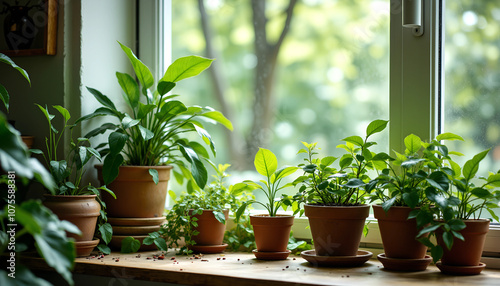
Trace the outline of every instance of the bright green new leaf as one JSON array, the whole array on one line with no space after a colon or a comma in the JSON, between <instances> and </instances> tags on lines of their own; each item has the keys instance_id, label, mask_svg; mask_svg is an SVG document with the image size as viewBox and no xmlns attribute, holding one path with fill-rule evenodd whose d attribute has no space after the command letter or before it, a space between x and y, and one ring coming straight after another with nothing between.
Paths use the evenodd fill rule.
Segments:
<instances>
[{"instance_id":1,"label":"bright green new leaf","mask_svg":"<svg viewBox=\"0 0 500 286\"><path fill-rule=\"evenodd\" d=\"M154 79L151 72L147 66L138 59L131 49L118 42L120 45L122 49L126 54L134 69L135 73L141 84L143 89L142 90L143 94L146 95L147 93L147 89L151 87L154 83Z\"/></svg>"},{"instance_id":2,"label":"bright green new leaf","mask_svg":"<svg viewBox=\"0 0 500 286\"><path fill-rule=\"evenodd\" d=\"M58 110L63 117L64 119L64 124L66 125L71 116L70 115L69 111L63 107L59 105L54 105L56 106L52 106L57 110Z\"/></svg>"},{"instance_id":3,"label":"bright green new leaf","mask_svg":"<svg viewBox=\"0 0 500 286\"><path fill-rule=\"evenodd\" d=\"M176 85L175 83L166 81L160 81L157 86L157 90L160 96L162 96L164 95L174 88Z\"/></svg>"},{"instance_id":4,"label":"bright green new leaf","mask_svg":"<svg viewBox=\"0 0 500 286\"><path fill-rule=\"evenodd\" d=\"M362 147L364 144L364 140L359 136L351 136L346 138L345 138L340 141L344 141L349 142L351 143L358 146Z\"/></svg>"},{"instance_id":5,"label":"bright green new leaf","mask_svg":"<svg viewBox=\"0 0 500 286\"><path fill-rule=\"evenodd\" d=\"M467 161L464 165L462 172L463 172L463 175L467 181L471 180L476 174L479 168L479 165L481 161L485 158L490 149L487 149L477 154L471 159Z\"/></svg>"},{"instance_id":6,"label":"bright green new leaf","mask_svg":"<svg viewBox=\"0 0 500 286\"><path fill-rule=\"evenodd\" d=\"M262 148L259 148L259 150L256 155L254 160L254 164L256 169L258 173L264 176L269 177L277 170L278 163L276 157L270 150Z\"/></svg>"},{"instance_id":7,"label":"bright green new leaf","mask_svg":"<svg viewBox=\"0 0 500 286\"><path fill-rule=\"evenodd\" d=\"M137 126L139 127L140 133L145 142L146 141L147 141L154 137L154 133L148 129L144 127L141 125Z\"/></svg>"},{"instance_id":8,"label":"bright green new leaf","mask_svg":"<svg viewBox=\"0 0 500 286\"><path fill-rule=\"evenodd\" d=\"M210 66L213 60L197 56L189 56L185 57L182 57L178 59L171 64L168 68L165 74L161 80L162 81L174 82L174 83L187 78L195 76L199 74Z\"/></svg>"},{"instance_id":9,"label":"bright green new leaf","mask_svg":"<svg viewBox=\"0 0 500 286\"><path fill-rule=\"evenodd\" d=\"M438 141L447 140L454 141L452 140L457 140L464 141L464 140L461 136L451 133L443 133L436 136L436 140Z\"/></svg>"},{"instance_id":10,"label":"bright green new leaf","mask_svg":"<svg viewBox=\"0 0 500 286\"><path fill-rule=\"evenodd\" d=\"M421 149L422 143L421 139L417 136L413 134L409 134L404 140L404 143L407 150L409 154L413 154L417 152Z\"/></svg>"},{"instance_id":11,"label":"bright green new leaf","mask_svg":"<svg viewBox=\"0 0 500 286\"><path fill-rule=\"evenodd\" d=\"M379 132L383 131L386 127L389 121L383 120L373 120L367 127L366 133L367 137L367 138L372 135Z\"/></svg>"},{"instance_id":12,"label":"bright green new leaf","mask_svg":"<svg viewBox=\"0 0 500 286\"><path fill-rule=\"evenodd\" d=\"M125 73L116 72L116 76L121 87L123 91L127 97L130 104L132 108L133 108L137 107L140 97L140 92L139 87L137 83L129 74Z\"/></svg>"},{"instance_id":13,"label":"bright green new leaf","mask_svg":"<svg viewBox=\"0 0 500 286\"><path fill-rule=\"evenodd\" d=\"M201 114L199 115L205 117L212 119L226 127L228 129L232 131L233 131L233 126L230 120L227 119L221 112L217 111L212 111Z\"/></svg>"}]
</instances>

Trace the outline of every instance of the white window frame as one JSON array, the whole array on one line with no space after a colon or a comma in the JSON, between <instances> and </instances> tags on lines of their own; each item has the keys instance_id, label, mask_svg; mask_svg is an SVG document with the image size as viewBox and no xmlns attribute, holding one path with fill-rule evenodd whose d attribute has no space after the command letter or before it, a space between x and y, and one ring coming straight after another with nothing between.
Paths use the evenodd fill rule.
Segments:
<instances>
[{"instance_id":1,"label":"white window frame","mask_svg":"<svg viewBox=\"0 0 500 286\"><path fill-rule=\"evenodd\" d=\"M443 117L439 118L439 110L443 105L443 99L440 95L444 85L442 77L442 61L444 57L439 57L440 49L443 45L443 36L438 32L441 10L445 0L421 0L424 4L423 11L424 34L420 37L414 36L411 29L402 27L402 0L391 0L390 24L390 129L389 150L404 151L403 138L412 133L427 141L433 138L442 131ZM139 8L139 32L140 36L139 47L140 58L144 61L147 66L154 67L155 78L160 78L171 61L171 0L158 0L150 1L138 0ZM491 225L484 249L486 255L491 254L497 257L500 253L500 225ZM362 238L362 246L369 248L376 246L381 247L381 240L376 219L372 219L368 236ZM292 230L298 238L310 238L307 219L303 217L296 219ZM492 268L500 268L500 258L483 257L482 261Z\"/></svg>"}]
</instances>

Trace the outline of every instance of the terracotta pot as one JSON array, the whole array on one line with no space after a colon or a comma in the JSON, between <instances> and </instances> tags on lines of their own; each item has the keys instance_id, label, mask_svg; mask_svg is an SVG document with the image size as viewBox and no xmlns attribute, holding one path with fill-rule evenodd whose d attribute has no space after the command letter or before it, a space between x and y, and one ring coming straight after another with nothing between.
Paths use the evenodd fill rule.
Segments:
<instances>
[{"instance_id":1,"label":"terracotta pot","mask_svg":"<svg viewBox=\"0 0 500 286\"><path fill-rule=\"evenodd\" d=\"M442 230L440 229L436 230L438 244L443 247L444 251L441 261L443 265L462 266L479 266L487 233L489 230L489 220L485 219L479 219L475 220L465 220L466 228L459 232L464 236L465 240L463 241L459 239L455 238L451 249L449 251L442 240Z\"/></svg>"},{"instance_id":2,"label":"terracotta pot","mask_svg":"<svg viewBox=\"0 0 500 286\"><path fill-rule=\"evenodd\" d=\"M321 256L356 256L364 226L365 220L369 213L370 205L352 206L332 206L310 205L305 205L305 214L308 218L313 239L316 255Z\"/></svg>"},{"instance_id":3,"label":"terracotta pot","mask_svg":"<svg viewBox=\"0 0 500 286\"><path fill-rule=\"evenodd\" d=\"M421 259L425 257L427 249L427 247L415 239L419 231L415 219L407 220L408 216L412 209L408 207L401 207L395 206L391 207L387 213L383 209L381 205L373 205L374 215L378 222L386 257L390 258L411 259ZM429 236L426 233L424 237Z\"/></svg>"},{"instance_id":4,"label":"terracotta pot","mask_svg":"<svg viewBox=\"0 0 500 286\"><path fill-rule=\"evenodd\" d=\"M23 136L25 135L21 136L23 143L28 147L26 148L31 149L34 143L34 138L36 137L32 136Z\"/></svg>"},{"instance_id":5,"label":"terracotta pot","mask_svg":"<svg viewBox=\"0 0 500 286\"><path fill-rule=\"evenodd\" d=\"M196 245L222 245L226 226L217 220L211 210L204 210L201 215L195 215L194 217L198 218L198 227L194 228L194 230L198 230L199 234L191 238L196 242ZM228 209L223 211L226 221L228 220Z\"/></svg>"},{"instance_id":6,"label":"terracotta pot","mask_svg":"<svg viewBox=\"0 0 500 286\"><path fill-rule=\"evenodd\" d=\"M262 252L285 252L287 249L288 241L290 236L291 226L293 225L294 217L290 215L278 215L274 217L273 218L266 214L262 215L250 215L250 222L253 227L255 237L255 241L257 246L257 251Z\"/></svg>"},{"instance_id":7,"label":"terracotta pot","mask_svg":"<svg viewBox=\"0 0 500 286\"><path fill-rule=\"evenodd\" d=\"M100 214L100 205L96 199L96 195L67 196L61 195L46 195L43 196L46 198L43 204L59 217L60 220L66 220L76 225L83 234L80 236L69 233L67 237L73 237L77 241L89 241L93 239L98 217Z\"/></svg>"},{"instance_id":8,"label":"terracotta pot","mask_svg":"<svg viewBox=\"0 0 500 286\"><path fill-rule=\"evenodd\" d=\"M108 217L125 218L139 218L162 217L164 212L168 183L172 166L120 166L118 177L110 184L106 186L113 191L117 198L115 199L106 192L102 192L102 198L106 205L106 209ZM159 183L155 184L149 172L149 169L154 169L158 171L159 177ZM98 178L103 186L104 183L102 176L102 165L95 165L98 172Z\"/></svg>"}]
</instances>

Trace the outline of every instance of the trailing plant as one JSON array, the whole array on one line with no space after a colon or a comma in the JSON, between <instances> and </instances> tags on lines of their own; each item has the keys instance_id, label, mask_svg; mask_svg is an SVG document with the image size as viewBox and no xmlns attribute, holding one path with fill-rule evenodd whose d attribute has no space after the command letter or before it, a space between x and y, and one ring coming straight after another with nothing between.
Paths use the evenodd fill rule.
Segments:
<instances>
[{"instance_id":1,"label":"trailing plant","mask_svg":"<svg viewBox=\"0 0 500 286\"><path fill-rule=\"evenodd\" d=\"M425 191L426 197L431 203L419 210L415 210L410 214L410 218L416 218L418 226L424 227L417 237L427 232L432 236L437 236L437 230L441 228L442 232L441 238L447 249L451 249L455 239L465 240L460 231L466 227L464 220L473 219L478 219L483 213L483 211L488 211L492 219L498 221L499 217L495 214L494 209L499 207L500 193L495 187L500 187L500 173L491 173L486 177L482 177L476 178L480 163L487 155L490 149L480 152L461 166L447 157L448 167L443 172L447 175L447 179L449 183L449 188L438 188L428 187ZM436 245L430 238L423 238L419 240L429 247L433 258L436 263L443 255L443 249L440 245ZM461 137L451 134L446 134L444 137L456 136L455 139L464 141ZM440 135L436 139L438 140L447 139ZM444 187L444 181L440 184Z\"/></svg>"},{"instance_id":2,"label":"trailing plant","mask_svg":"<svg viewBox=\"0 0 500 286\"><path fill-rule=\"evenodd\" d=\"M278 170L278 162L276 157L269 149L259 148L259 151L255 154L254 164L257 172L261 175L265 177L265 180L261 180L257 182L249 180L245 180L243 183L253 189L261 190L264 194L267 200L263 202L253 200L243 203L236 214L237 219L243 214L248 205L255 203L263 206L271 217L276 216L279 208L285 205L284 199L278 197L278 193L285 188L293 185L289 183L281 185L283 179L288 176L292 175L298 168L293 166L283 167Z\"/></svg>"},{"instance_id":3,"label":"trailing plant","mask_svg":"<svg viewBox=\"0 0 500 286\"><path fill-rule=\"evenodd\" d=\"M408 135L404 140L405 150L404 154L393 151L397 158L387 157L387 166L379 175L379 176L371 181L366 189L370 194L370 202L380 202L382 207L385 211L389 210L391 206L407 206L413 209L430 203L425 195L425 189L432 190L446 191L449 187L449 183L448 176L452 171L446 162L451 160L450 155L462 155L455 152L449 152L448 149L441 141L446 140L463 140L460 136L450 133L445 133L440 135L429 143L423 141L417 136L413 134Z\"/></svg>"},{"instance_id":4,"label":"trailing plant","mask_svg":"<svg viewBox=\"0 0 500 286\"><path fill-rule=\"evenodd\" d=\"M45 108L36 104L45 116L48 123L48 130L49 134L45 139L45 152L38 149L32 149L31 152L42 155L55 183L55 192L52 194L59 195L76 196L94 194L101 206L100 217L98 226L98 230L101 234L102 239L107 245L111 239L112 233L112 227L107 221L105 210L106 204L99 198L100 191L106 191L116 198L113 192L105 186L96 188L90 184L86 185L81 184L82 178L86 171L86 166L93 157L101 161L101 157L98 151L91 146L88 138L78 138L75 142L72 135L73 128L77 125L68 123L71 117L69 111L63 107L58 105L53 106L60 114L63 118L63 125L62 129L58 130L53 123L54 115L50 114L47 105ZM59 152L60 143L67 131L71 133L68 153L61 159ZM105 253L110 253L110 249L104 245L98 245L99 249Z\"/></svg>"},{"instance_id":5,"label":"trailing plant","mask_svg":"<svg viewBox=\"0 0 500 286\"><path fill-rule=\"evenodd\" d=\"M126 109L122 111L118 110L115 103L109 98L96 89L87 87L88 91L103 105L90 114L79 119L79 121L90 119L97 116L109 116L118 120L119 124L111 123L105 123L88 133L85 137L90 138L109 130L108 143L98 146L104 159L103 170L103 177L105 184L111 183L118 175L120 165L153 166L168 164L173 165L175 178L182 181L184 177L193 179L200 188L204 188L207 182L208 175L202 159L209 159L209 154L204 146L195 141L188 140L185 136L191 133L197 133L210 148L211 152L215 157L216 151L210 134L205 130L201 120L219 123L232 131L232 124L223 114L209 107L188 106L176 99L179 95L167 95L176 85L181 80L198 75L210 66L213 60L196 56L189 56L178 59L170 65L164 75L158 82L155 89L151 89L155 83L152 73L147 66L143 64L129 48L119 43L131 63L140 86L130 74L117 72L116 76L123 92ZM148 170L154 181L158 184L158 174L155 169ZM185 162L191 166L189 171Z\"/></svg>"},{"instance_id":6,"label":"trailing plant","mask_svg":"<svg viewBox=\"0 0 500 286\"><path fill-rule=\"evenodd\" d=\"M159 249L166 251L170 248L180 248L179 253L183 253L187 254L191 253L188 247L195 244L193 237L199 234L194 228L198 226L196 215L202 214L204 210L211 210L217 220L226 225L224 210L229 210L234 213L241 205L254 198L252 195L247 193L248 187L245 183L240 183L226 187L225 180L229 175L226 172L230 165L226 164L212 165L216 173L213 181L202 190L196 188L192 189L187 193L182 194L177 201L174 192L170 191L169 195L175 202L171 210L168 211L166 217L166 223L162 225L160 231L152 233L142 242L146 245L156 244Z\"/></svg>"},{"instance_id":7,"label":"trailing plant","mask_svg":"<svg viewBox=\"0 0 500 286\"><path fill-rule=\"evenodd\" d=\"M303 160L307 163L302 163L298 165L305 173L293 182L293 185L300 185L299 192L294 196L293 200L289 197L286 205L292 205L295 214L298 212L303 213L303 209L300 208L300 204L304 203L334 206L340 206L359 205L365 202L366 191L365 189L370 180L368 173L369 169L378 171L384 169L386 165L384 161L390 156L383 152L376 154L370 151L369 148L378 143L369 141L369 137L384 130L386 128L388 121L382 120L374 120L368 126L366 130L366 135L364 139L359 136L352 136L341 139L346 143L336 146L347 152L339 158L331 156L327 156L322 158L316 158L317 152L317 143L310 143L302 142L306 148L299 150L298 154L304 153L308 156ZM338 168L333 167L332 164L338 160Z\"/></svg>"}]
</instances>

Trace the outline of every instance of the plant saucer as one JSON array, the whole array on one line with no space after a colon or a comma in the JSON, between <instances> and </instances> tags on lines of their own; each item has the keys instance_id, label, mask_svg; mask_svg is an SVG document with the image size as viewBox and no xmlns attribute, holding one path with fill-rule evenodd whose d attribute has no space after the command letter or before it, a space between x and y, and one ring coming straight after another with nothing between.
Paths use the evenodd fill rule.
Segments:
<instances>
[{"instance_id":1,"label":"plant saucer","mask_svg":"<svg viewBox=\"0 0 500 286\"><path fill-rule=\"evenodd\" d=\"M301 252L301 257L303 258L315 266L327 266L344 267L348 267L361 266L373 256L372 252L362 250L358 250L357 255L353 256L317 256L315 250L309 250Z\"/></svg>"},{"instance_id":2,"label":"plant saucer","mask_svg":"<svg viewBox=\"0 0 500 286\"><path fill-rule=\"evenodd\" d=\"M160 225L164 223L166 218L164 215L163 217L143 218L123 218L109 217L107 218L107 222L114 226L155 226Z\"/></svg>"},{"instance_id":3,"label":"plant saucer","mask_svg":"<svg viewBox=\"0 0 500 286\"><path fill-rule=\"evenodd\" d=\"M442 273L450 275L476 275L480 274L482 270L486 267L486 264L481 262L476 266L463 266L443 265L440 260L436 265L440 270Z\"/></svg>"},{"instance_id":4,"label":"plant saucer","mask_svg":"<svg viewBox=\"0 0 500 286\"><path fill-rule=\"evenodd\" d=\"M211 254L221 253L227 248L228 244L224 244L226 243L219 245L190 245L188 248L194 252L196 253Z\"/></svg>"},{"instance_id":5,"label":"plant saucer","mask_svg":"<svg viewBox=\"0 0 500 286\"><path fill-rule=\"evenodd\" d=\"M75 243L76 253L77 257L80 257L89 256L93 249L98 245L100 241L99 239L94 239L96 240L84 241L76 241Z\"/></svg>"},{"instance_id":6,"label":"plant saucer","mask_svg":"<svg viewBox=\"0 0 500 286\"><path fill-rule=\"evenodd\" d=\"M283 260L287 259L287 258L291 252L290 250L287 250L283 252L267 252L259 251L256 249L255 249L252 251L257 259L262 260Z\"/></svg>"},{"instance_id":7,"label":"plant saucer","mask_svg":"<svg viewBox=\"0 0 500 286\"><path fill-rule=\"evenodd\" d=\"M426 254L425 257L420 259L410 259L392 258L386 257L385 253L377 255L377 258L383 265L386 270L399 271L405 271L409 272L418 271L424 271L430 263L432 261L432 257Z\"/></svg>"}]
</instances>

